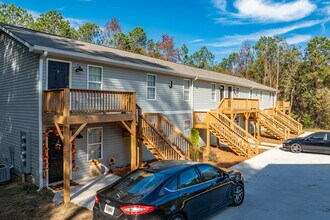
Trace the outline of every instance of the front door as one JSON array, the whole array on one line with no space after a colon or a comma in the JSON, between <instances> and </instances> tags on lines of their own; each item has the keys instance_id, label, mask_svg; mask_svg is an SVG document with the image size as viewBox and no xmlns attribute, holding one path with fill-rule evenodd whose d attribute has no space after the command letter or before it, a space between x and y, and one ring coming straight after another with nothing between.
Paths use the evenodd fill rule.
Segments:
<instances>
[{"instance_id":1,"label":"front door","mask_svg":"<svg viewBox=\"0 0 330 220\"><path fill-rule=\"evenodd\" d=\"M228 92L227 96L228 98L232 98L232 87L230 86L228 86Z\"/></svg>"},{"instance_id":2,"label":"front door","mask_svg":"<svg viewBox=\"0 0 330 220\"><path fill-rule=\"evenodd\" d=\"M49 60L48 63L48 89L68 88L69 88L69 74L70 64L68 63L56 61Z\"/></svg>"},{"instance_id":3,"label":"front door","mask_svg":"<svg viewBox=\"0 0 330 220\"><path fill-rule=\"evenodd\" d=\"M225 89L223 85L220 85L220 103L221 101L224 97L224 93Z\"/></svg>"},{"instance_id":4,"label":"front door","mask_svg":"<svg viewBox=\"0 0 330 220\"><path fill-rule=\"evenodd\" d=\"M49 133L48 140L48 149L49 147L48 155L49 179L49 183L60 182L58 181L63 181L63 144L59 136L58 136L53 133Z\"/></svg>"}]
</instances>

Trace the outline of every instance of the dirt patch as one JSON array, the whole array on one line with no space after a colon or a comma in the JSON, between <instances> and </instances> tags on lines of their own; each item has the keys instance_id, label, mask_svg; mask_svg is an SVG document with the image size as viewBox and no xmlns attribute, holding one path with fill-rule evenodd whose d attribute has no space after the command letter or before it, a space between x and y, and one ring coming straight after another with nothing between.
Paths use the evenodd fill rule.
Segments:
<instances>
[{"instance_id":1,"label":"dirt patch","mask_svg":"<svg viewBox=\"0 0 330 220\"><path fill-rule=\"evenodd\" d=\"M228 168L232 166L242 162L248 159L247 157L240 156L238 155L228 147L221 146L219 147L212 146L211 149L212 152L215 152L218 158L218 162L215 165L221 168ZM213 163L208 161L208 155L206 152L204 155L204 162ZM264 152L268 150L266 149L259 149L259 154L263 153Z\"/></svg>"},{"instance_id":2,"label":"dirt patch","mask_svg":"<svg viewBox=\"0 0 330 220\"><path fill-rule=\"evenodd\" d=\"M0 186L0 205L1 209L0 214L0 219L55 219L53 220L82 219L92 219L92 212L85 208L79 207L71 203L58 205L52 202L53 196L54 196L52 192L48 190L44 189L39 193L37 193L37 187L29 183L22 183L20 178L14 177L13 182Z\"/></svg>"}]
</instances>

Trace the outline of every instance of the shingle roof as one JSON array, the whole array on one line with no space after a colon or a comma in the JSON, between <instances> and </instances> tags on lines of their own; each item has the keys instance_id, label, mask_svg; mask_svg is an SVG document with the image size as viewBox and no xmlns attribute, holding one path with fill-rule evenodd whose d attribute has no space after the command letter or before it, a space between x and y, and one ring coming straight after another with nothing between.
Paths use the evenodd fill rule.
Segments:
<instances>
[{"instance_id":1,"label":"shingle roof","mask_svg":"<svg viewBox=\"0 0 330 220\"><path fill-rule=\"evenodd\" d=\"M225 84L243 86L251 88L261 89L271 91L277 91L270 87L257 83L253 81L217 72L196 68L162 60L142 55L124 51L100 45L79 41L59 36L36 31L20 27L0 23L0 28L12 34L16 37L27 43L33 47L37 46L41 47L54 49L58 51L62 51L64 53L74 52L76 54L83 54L92 56L96 59L109 60L140 66L146 67L155 70L155 74L159 69L163 73L175 74L193 78L197 77L200 79L212 82L224 83Z\"/></svg>"}]
</instances>

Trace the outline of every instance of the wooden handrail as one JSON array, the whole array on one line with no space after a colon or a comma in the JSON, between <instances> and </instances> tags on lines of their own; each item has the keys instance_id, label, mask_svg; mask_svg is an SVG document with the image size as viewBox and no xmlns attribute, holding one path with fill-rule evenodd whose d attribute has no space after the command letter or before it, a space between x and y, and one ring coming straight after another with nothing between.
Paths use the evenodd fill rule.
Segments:
<instances>
[{"instance_id":1,"label":"wooden handrail","mask_svg":"<svg viewBox=\"0 0 330 220\"><path fill-rule=\"evenodd\" d=\"M135 109L135 104L134 100L135 92L108 91L102 90L75 89L65 88L63 89L56 89L48 90L43 92L43 112L61 115L78 114L106 113L114 112L129 113L133 113Z\"/></svg>"},{"instance_id":2,"label":"wooden handrail","mask_svg":"<svg viewBox=\"0 0 330 220\"><path fill-rule=\"evenodd\" d=\"M184 155L188 158L192 160L202 160L202 154L203 154L202 150L197 147L172 123L162 114L160 113L146 113L144 114L145 118L151 123L156 125L155 126L159 131L163 133L166 138L168 138L172 145L177 146ZM198 156L196 159L196 155L192 155L193 152L197 152Z\"/></svg>"},{"instance_id":3,"label":"wooden handrail","mask_svg":"<svg viewBox=\"0 0 330 220\"><path fill-rule=\"evenodd\" d=\"M299 134L302 130L302 124L292 118L288 115L287 115L281 111L274 109L274 112L275 118L282 122L283 124L287 126L296 133Z\"/></svg>"},{"instance_id":4,"label":"wooden handrail","mask_svg":"<svg viewBox=\"0 0 330 220\"><path fill-rule=\"evenodd\" d=\"M149 143L151 143L156 150L161 154L164 159L173 160L179 160L186 159L184 155L171 144L154 126L150 123L148 121L141 113L139 116L139 120L141 120L142 124L142 133L143 137L147 139Z\"/></svg>"},{"instance_id":5,"label":"wooden handrail","mask_svg":"<svg viewBox=\"0 0 330 220\"><path fill-rule=\"evenodd\" d=\"M260 108L259 99L255 99L237 98L226 98L222 99L218 107L218 110L221 112L225 110L232 110L230 111L237 110L250 110L254 109L256 110Z\"/></svg>"},{"instance_id":6,"label":"wooden handrail","mask_svg":"<svg viewBox=\"0 0 330 220\"><path fill-rule=\"evenodd\" d=\"M265 126L267 126L269 130L270 129L278 136L283 140L289 138L290 130L290 129L274 118L262 112L260 112L261 120L261 122L265 123Z\"/></svg>"},{"instance_id":7,"label":"wooden handrail","mask_svg":"<svg viewBox=\"0 0 330 220\"><path fill-rule=\"evenodd\" d=\"M221 113L219 113L217 117L213 112L208 112L208 116L207 114L209 125L214 129L215 129L223 136L241 152L245 155L249 157L253 154L258 154L258 140L251 135L247 133L242 136L243 132L240 131L240 127L236 124L232 125L230 122L231 120Z\"/></svg>"}]
</instances>

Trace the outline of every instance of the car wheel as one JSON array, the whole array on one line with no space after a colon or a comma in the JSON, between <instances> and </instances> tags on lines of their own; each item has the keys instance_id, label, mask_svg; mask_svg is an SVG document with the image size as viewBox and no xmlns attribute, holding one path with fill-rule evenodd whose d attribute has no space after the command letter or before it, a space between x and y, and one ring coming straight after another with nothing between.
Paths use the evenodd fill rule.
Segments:
<instances>
[{"instance_id":1,"label":"car wheel","mask_svg":"<svg viewBox=\"0 0 330 220\"><path fill-rule=\"evenodd\" d=\"M238 206L243 202L244 198L244 188L243 184L239 183L237 183L234 188L233 193L233 201L231 205L234 206Z\"/></svg>"},{"instance_id":2,"label":"car wheel","mask_svg":"<svg viewBox=\"0 0 330 220\"><path fill-rule=\"evenodd\" d=\"M172 220L185 220L185 218L182 214L178 213L174 215L169 219Z\"/></svg>"},{"instance_id":3,"label":"car wheel","mask_svg":"<svg viewBox=\"0 0 330 220\"><path fill-rule=\"evenodd\" d=\"M295 153L299 153L302 152L302 146L301 145L297 143L293 143L291 146L291 152Z\"/></svg>"}]
</instances>

